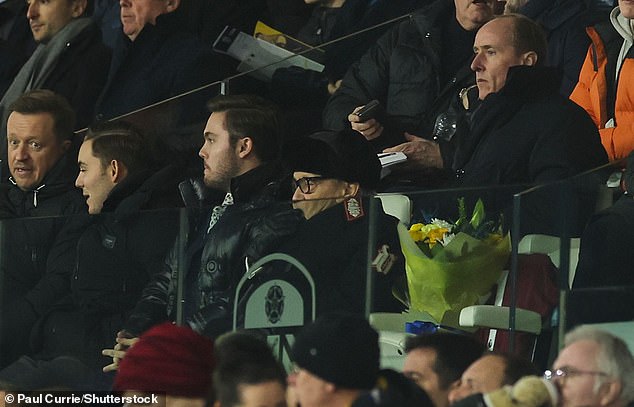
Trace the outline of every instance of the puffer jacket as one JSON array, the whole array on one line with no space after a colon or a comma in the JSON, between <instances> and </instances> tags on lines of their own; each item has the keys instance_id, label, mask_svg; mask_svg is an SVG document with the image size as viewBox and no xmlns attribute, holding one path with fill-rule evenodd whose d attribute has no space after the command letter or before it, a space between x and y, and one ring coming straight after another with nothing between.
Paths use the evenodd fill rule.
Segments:
<instances>
[{"instance_id":1,"label":"puffer jacket","mask_svg":"<svg viewBox=\"0 0 634 407\"><path fill-rule=\"evenodd\" d=\"M618 83L615 84L615 74L621 48L627 31L625 27L621 27L618 32L614 25L620 13L617 7L611 14L611 22L602 23L587 29L592 42L585 59L579 78L579 82L569 98L587 111L599 129L602 143L611 161L623 159L634 149L634 73L634 47L630 47L620 68ZM631 44L632 36L631 30L628 37ZM614 126L610 127L613 118Z\"/></svg>"},{"instance_id":2,"label":"puffer jacket","mask_svg":"<svg viewBox=\"0 0 634 407\"><path fill-rule=\"evenodd\" d=\"M463 66L448 83L441 83L443 68L441 64L444 28L456 20L451 2L437 1L414 13L410 19L398 25L381 37L376 44L356 63L349 68L339 89L330 99L323 113L323 125L326 129L341 130L350 126L347 117L356 107L378 98L384 111L379 120L384 127L383 134L372 142L376 151L405 142L403 135L405 131L422 137L431 138L435 118L440 113L446 111L451 101L456 98L460 90L474 84L475 77L469 66L472 56L472 46L475 33L463 33L466 38L463 45L467 51L458 66Z\"/></svg>"},{"instance_id":3,"label":"puffer jacket","mask_svg":"<svg viewBox=\"0 0 634 407\"><path fill-rule=\"evenodd\" d=\"M235 204L229 206L208 235L207 230L211 209L199 204L204 198L200 184L189 181L180 185L182 197L196 197L196 201L186 200L186 205L192 214L185 252L185 262L180 269L185 270L183 290L183 313L185 322L198 332L213 337L231 329L232 297L238 281L245 271L245 258L250 265L273 250L279 241L294 232L302 217L301 212L293 209L288 201L279 200L282 187L273 168L266 164L232 180L231 189ZM176 320L179 276L176 264L176 253L174 249L166 262L164 269L145 289L141 299L123 329L129 334L137 336L153 325L169 318ZM192 193L192 187L196 189L196 193Z\"/></svg>"}]
</instances>

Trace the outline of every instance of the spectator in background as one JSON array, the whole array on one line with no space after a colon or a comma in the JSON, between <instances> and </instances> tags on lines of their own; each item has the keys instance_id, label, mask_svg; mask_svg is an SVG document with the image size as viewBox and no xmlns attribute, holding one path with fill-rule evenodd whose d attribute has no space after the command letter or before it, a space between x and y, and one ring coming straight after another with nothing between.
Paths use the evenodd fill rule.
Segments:
<instances>
[{"instance_id":1,"label":"spectator in background","mask_svg":"<svg viewBox=\"0 0 634 407\"><path fill-rule=\"evenodd\" d=\"M522 377L531 375L536 376L540 375L540 371L528 360L521 357L508 354L501 354L494 353L490 354L486 354L471 364L463 373L458 386L453 389L449 394L449 402L452 404L471 395L479 393L488 393L501 388L507 385L512 385Z\"/></svg>"},{"instance_id":2,"label":"spectator in background","mask_svg":"<svg viewBox=\"0 0 634 407\"><path fill-rule=\"evenodd\" d=\"M213 384L216 407L286 407L286 374L283 368L275 358L270 347L263 339L245 331L238 331L223 335L217 339L215 347L217 359L213 377Z\"/></svg>"},{"instance_id":3,"label":"spectator in background","mask_svg":"<svg viewBox=\"0 0 634 407\"><path fill-rule=\"evenodd\" d=\"M587 327L582 327L569 332L565 338L565 346L559 353L553 365L553 369L545 372L545 378L552 380L558 388L560 396L559 407L625 407L634 400L634 359L626 344L620 339L607 332Z\"/></svg>"},{"instance_id":4,"label":"spectator in background","mask_svg":"<svg viewBox=\"0 0 634 407\"><path fill-rule=\"evenodd\" d=\"M403 374L411 379L424 389L437 407L449 407L449 395L451 391L459 386L461 376L466 369L484 353L484 346L472 337L445 333L435 333L437 334L415 336L407 339L405 349L407 355L403 368Z\"/></svg>"},{"instance_id":5,"label":"spectator in background","mask_svg":"<svg viewBox=\"0 0 634 407\"><path fill-rule=\"evenodd\" d=\"M308 21L296 35L297 39L310 46L316 47L322 44L337 40L338 41L303 55L324 65L324 72L319 72L298 67L280 68L275 71L270 88L271 98L284 107L293 132L297 134L305 134L321 129L321 113L329 98L338 87L347 69L363 55L393 24L379 25L429 3L429 0L306 0L306 4L314 4L313 13Z\"/></svg>"},{"instance_id":6,"label":"spectator in background","mask_svg":"<svg viewBox=\"0 0 634 407\"><path fill-rule=\"evenodd\" d=\"M5 138L6 132L5 122L9 114L8 106L25 92L34 89L49 89L65 97L76 112L77 120L76 126L80 128L88 125L92 118L95 101L105 84L110 57L110 52L102 43L99 29L87 15L88 0L31 0L27 10L27 14L34 39L38 45L35 51L20 70L0 101L0 109L2 116L2 129L0 136ZM2 148L0 159L6 160L6 151Z\"/></svg>"},{"instance_id":7,"label":"spectator in background","mask_svg":"<svg viewBox=\"0 0 634 407\"><path fill-rule=\"evenodd\" d=\"M67 267L67 261L72 261L76 238L61 233L69 215L85 212L84 200L72 181L76 174L75 159L69 152L75 121L74 111L64 98L48 90L34 90L24 94L9 106L8 136L5 142L8 146L9 168L11 173L10 182L0 185L0 218L12 220L3 222L3 237L0 252L11 255L4 256L0 271L1 284L0 333L0 367L4 367L22 354L30 353L28 338L33 324L42 315L48 311L52 304L68 291L71 277L71 269Z\"/></svg>"},{"instance_id":8,"label":"spectator in background","mask_svg":"<svg viewBox=\"0 0 634 407\"><path fill-rule=\"evenodd\" d=\"M0 372L0 380L25 388L64 386L73 389L109 389L112 378L100 372L103 360L99 352L110 343L139 299L142 290L154 274L161 272L162 261L175 238L178 215L175 211L142 211L150 209L173 208L178 202L177 184L181 173L175 168L154 166L150 156L151 146L141 133L124 123L107 123L88 132L79 152L78 162L80 170L76 183L85 196L89 213L97 216L87 216L76 219L71 224L72 229L82 231L70 262L65 264L66 268L73 271L71 292L41 317L31 335L36 346L34 357L24 357Z\"/></svg>"},{"instance_id":9,"label":"spectator in background","mask_svg":"<svg viewBox=\"0 0 634 407\"><path fill-rule=\"evenodd\" d=\"M296 395L298 403L303 407L327 406L338 407L349 407L364 391L374 387L379 373L379 353L378 334L363 317L347 314L327 314L320 317L313 323L304 327L297 336L291 352L297 368L289 377L289 387Z\"/></svg>"},{"instance_id":10,"label":"spectator in background","mask_svg":"<svg viewBox=\"0 0 634 407\"><path fill-rule=\"evenodd\" d=\"M590 40L585 31L586 26L590 24L592 20L590 16L587 0L512 0L506 2L504 13L520 13L530 18L539 24L545 31L548 44L547 60L546 65L559 68L563 73L563 79L561 84L560 93L567 98L574 88L579 78L579 74Z\"/></svg>"},{"instance_id":11,"label":"spectator in background","mask_svg":"<svg viewBox=\"0 0 634 407\"><path fill-rule=\"evenodd\" d=\"M153 405L199 407L204 407L212 404L212 374L214 367L214 348L211 340L196 333L189 328L177 326L170 323L164 323L153 328L145 333L128 353L115 378L114 390L123 392L123 397L143 397L152 401L143 403L128 403L125 405Z\"/></svg>"},{"instance_id":12,"label":"spectator in background","mask_svg":"<svg viewBox=\"0 0 634 407\"><path fill-rule=\"evenodd\" d=\"M632 56L632 46L634 39L634 30L632 26L634 15L634 4L628 0L619 0L619 6L612 10L609 22L600 23L588 29L592 43L588 50L577 85L569 98L586 110L599 129L601 140L610 161L624 159L634 148L634 108L632 104L634 89L631 80L634 63Z\"/></svg>"},{"instance_id":13,"label":"spectator in background","mask_svg":"<svg viewBox=\"0 0 634 407\"><path fill-rule=\"evenodd\" d=\"M379 372L379 378L376 385L371 391L365 392L353 403L351 407L435 407L432 401L422 388L399 372L389 369L384 369Z\"/></svg>"},{"instance_id":14,"label":"spectator in background","mask_svg":"<svg viewBox=\"0 0 634 407\"><path fill-rule=\"evenodd\" d=\"M183 25L184 18L179 11L181 0L158 0L146 1L124 0L120 2L122 27L123 31L115 45L107 82L97 102L96 113L96 120L110 119L164 100L220 79L224 76L220 57L212 53L210 46L203 43ZM202 119L201 98L205 96L187 98L182 107L182 114L193 115L198 119Z\"/></svg>"},{"instance_id":15,"label":"spectator in background","mask_svg":"<svg viewBox=\"0 0 634 407\"><path fill-rule=\"evenodd\" d=\"M0 95L4 95L6 91L23 65L36 47L26 14L28 4L22 0L6 0L0 3Z\"/></svg>"},{"instance_id":16,"label":"spectator in background","mask_svg":"<svg viewBox=\"0 0 634 407\"><path fill-rule=\"evenodd\" d=\"M379 39L376 44L357 62L350 67L343 79L341 85L329 101L324 111L323 128L338 130L352 127L372 143L376 151L405 142L404 132L432 138L432 131L437 115L448 110L451 103L455 103L460 90L474 83L474 77L468 66L473 56L473 41L476 31L493 16L494 0L455 0L451 1L437 1L415 12L411 18L399 24ZM383 112L375 118L362 122L354 113L374 98L380 101Z\"/></svg>"},{"instance_id":17,"label":"spectator in background","mask_svg":"<svg viewBox=\"0 0 634 407\"><path fill-rule=\"evenodd\" d=\"M623 178L623 183L627 192L612 206L593 215L582 234L578 263L569 299L568 324L573 326L579 323L589 323L632 320L634 316L634 273L631 273L631 266L634 262L634 253L628 246L634 237L634 151L628 157L626 169Z\"/></svg>"}]
</instances>

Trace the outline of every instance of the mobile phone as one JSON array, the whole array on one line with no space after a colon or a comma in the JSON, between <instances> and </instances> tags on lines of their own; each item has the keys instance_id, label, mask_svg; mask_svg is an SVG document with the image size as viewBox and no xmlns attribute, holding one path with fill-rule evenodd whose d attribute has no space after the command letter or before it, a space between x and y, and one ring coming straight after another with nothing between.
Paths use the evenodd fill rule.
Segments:
<instances>
[{"instance_id":1,"label":"mobile phone","mask_svg":"<svg viewBox=\"0 0 634 407\"><path fill-rule=\"evenodd\" d=\"M360 122L364 122L375 117L380 107L380 102L375 99L366 104L365 106L355 113L359 118Z\"/></svg>"}]
</instances>

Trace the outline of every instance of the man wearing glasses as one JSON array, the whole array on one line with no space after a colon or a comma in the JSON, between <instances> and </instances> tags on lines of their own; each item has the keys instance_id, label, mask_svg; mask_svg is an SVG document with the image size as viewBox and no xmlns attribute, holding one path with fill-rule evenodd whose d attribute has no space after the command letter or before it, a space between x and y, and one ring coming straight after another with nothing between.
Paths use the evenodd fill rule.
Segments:
<instances>
[{"instance_id":1,"label":"man wearing glasses","mask_svg":"<svg viewBox=\"0 0 634 407\"><path fill-rule=\"evenodd\" d=\"M586 327L581 327L570 332L566 335L564 347L555 361L552 370L547 370L543 376L547 379L553 381L560 391L560 407L623 407L634 401L634 358L624 342L620 339L606 332Z\"/></svg>"}]
</instances>

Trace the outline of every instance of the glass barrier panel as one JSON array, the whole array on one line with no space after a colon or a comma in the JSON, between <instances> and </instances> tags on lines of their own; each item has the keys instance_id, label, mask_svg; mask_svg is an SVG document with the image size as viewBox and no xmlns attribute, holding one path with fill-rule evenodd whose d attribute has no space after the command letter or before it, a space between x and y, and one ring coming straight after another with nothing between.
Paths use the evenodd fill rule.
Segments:
<instances>
[{"instance_id":1,"label":"glass barrier panel","mask_svg":"<svg viewBox=\"0 0 634 407\"><path fill-rule=\"evenodd\" d=\"M516 278L513 282L514 300L518 307L525 297L530 296L538 308L553 309L549 318L544 318L544 332L542 336L553 335L553 345L544 363L556 355L558 344L562 343L564 334L571 326L567 323L568 305L568 293L573 284L579 258L581 238L588 223L595 213L609 207L622 192L619 187L608 187L606 182L615 167L605 166L578 175L565 180L526 189L514 197L513 235L518 237L513 247L513 256L517 265ZM531 270L523 270L518 261L522 258L530 258L534 265ZM532 283L524 278L523 273L532 273ZM552 268L555 272L549 272L547 268ZM544 344L547 349L551 344Z\"/></svg>"},{"instance_id":2,"label":"glass barrier panel","mask_svg":"<svg viewBox=\"0 0 634 407\"><path fill-rule=\"evenodd\" d=\"M0 382L3 389L31 390L48 388L98 390L110 390L114 373L104 374L100 369L114 362L112 358L102 355L102 349L113 349L117 335L133 338L153 324L167 320L175 303L169 270L166 265L182 230L187 231L185 213L178 209L138 211L139 202L143 202L144 196L140 192L121 200L115 211L106 211L98 215L80 213L64 217L30 217L6 218L0 221L0 353L1 357ZM45 207L49 198L43 193L37 206Z\"/></svg>"},{"instance_id":3,"label":"glass barrier panel","mask_svg":"<svg viewBox=\"0 0 634 407\"><path fill-rule=\"evenodd\" d=\"M385 219L386 213L399 219L397 246L390 249L397 259L393 272L402 275L403 279L393 292L407 305L402 315L392 315L399 321L396 325L391 317L377 316L386 323L381 330L417 333L428 332L429 324L440 329L477 335L484 335L473 324L469 326L460 323L461 310L469 306L483 304L509 305L504 287L510 265L511 239L509 234L512 220L513 196L524 189L523 185L498 187L437 190L401 190L377 195L382 205L377 206L377 216L371 216L375 230L380 230L380 219ZM489 342L499 350L509 343L499 333L498 340L482 337L483 342ZM379 239L373 248L373 262L377 262L382 245ZM369 275L377 276L376 272Z\"/></svg>"}]
</instances>

